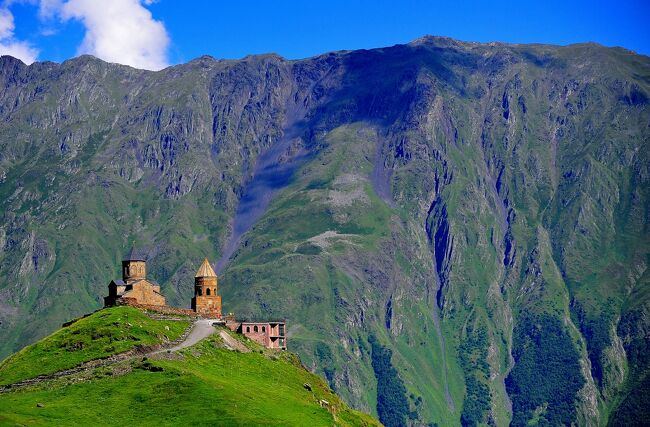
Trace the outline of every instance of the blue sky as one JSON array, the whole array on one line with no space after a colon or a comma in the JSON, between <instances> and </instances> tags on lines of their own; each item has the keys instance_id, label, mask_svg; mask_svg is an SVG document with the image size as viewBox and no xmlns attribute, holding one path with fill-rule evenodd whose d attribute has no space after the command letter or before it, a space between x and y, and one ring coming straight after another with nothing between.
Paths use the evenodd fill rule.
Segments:
<instances>
[{"instance_id":1,"label":"blue sky","mask_svg":"<svg viewBox=\"0 0 650 427\"><path fill-rule=\"evenodd\" d=\"M449 1L383 1L341 0L292 2L280 0L252 1L108 0L4 0L0 9L0 53L14 54L27 62L34 60L50 60L59 62L82 53L90 53L107 60L152 69L186 61L204 54L220 58L239 58L248 54L274 52L288 58L302 58L333 50L368 48L404 43L426 34L447 36L466 41L564 44L593 41L609 46L621 46L650 56L650 1L633 0L607 1Z\"/></svg>"}]
</instances>

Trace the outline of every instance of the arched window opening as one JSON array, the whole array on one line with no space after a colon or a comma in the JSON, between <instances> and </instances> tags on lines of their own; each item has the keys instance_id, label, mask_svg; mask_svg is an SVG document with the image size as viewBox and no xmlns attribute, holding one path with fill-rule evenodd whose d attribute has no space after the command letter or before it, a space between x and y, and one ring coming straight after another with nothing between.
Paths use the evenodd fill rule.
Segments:
<instances>
[{"instance_id":1,"label":"arched window opening","mask_svg":"<svg viewBox=\"0 0 650 427\"><path fill-rule=\"evenodd\" d=\"M265 326L262 326L262 332L266 332L266 330Z\"/></svg>"},{"instance_id":2,"label":"arched window opening","mask_svg":"<svg viewBox=\"0 0 650 427\"><path fill-rule=\"evenodd\" d=\"M210 288L207 288L206 291L206 295L209 296L210 296Z\"/></svg>"},{"instance_id":3,"label":"arched window opening","mask_svg":"<svg viewBox=\"0 0 650 427\"><path fill-rule=\"evenodd\" d=\"M258 332L258 326L254 326L254 332Z\"/></svg>"},{"instance_id":4,"label":"arched window opening","mask_svg":"<svg viewBox=\"0 0 650 427\"><path fill-rule=\"evenodd\" d=\"M246 328L246 332L249 333L250 332L250 328L248 325Z\"/></svg>"},{"instance_id":5,"label":"arched window opening","mask_svg":"<svg viewBox=\"0 0 650 427\"><path fill-rule=\"evenodd\" d=\"M202 291L199 287L198 292L198 296L202 296Z\"/></svg>"}]
</instances>

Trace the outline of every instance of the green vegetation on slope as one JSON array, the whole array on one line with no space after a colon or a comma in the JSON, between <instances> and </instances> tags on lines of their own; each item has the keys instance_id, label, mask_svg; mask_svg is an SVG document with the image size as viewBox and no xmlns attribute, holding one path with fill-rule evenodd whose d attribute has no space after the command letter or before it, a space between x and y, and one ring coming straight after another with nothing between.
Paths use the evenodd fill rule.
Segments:
<instances>
[{"instance_id":1,"label":"green vegetation on slope","mask_svg":"<svg viewBox=\"0 0 650 427\"><path fill-rule=\"evenodd\" d=\"M406 390L402 381L392 363L392 351L381 345L373 335L369 335L369 340L372 350L372 364L377 381L377 411L381 422L387 427L397 427L405 425L407 417L410 415L408 401L406 395Z\"/></svg>"},{"instance_id":2,"label":"green vegetation on slope","mask_svg":"<svg viewBox=\"0 0 650 427\"><path fill-rule=\"evenodd\" d=\"M373 166L371 161L377 138L377 130L366 123L354 123L335 128L317 140L322 149L316 158L296 173L296 179L283 191L277 195L264 215L247 235L246 240L220 279L226 308L245 317L277 317L290 313L291 345L306 365L325 376L337 393L363 410L380 416L377 410L380 397L386 399L385 391L391 394L393 389L381 390L372 364L373 352L368 340L373 334L390 353L395 375L403 381L405 411L398 409L400 417L411 417L409 422L449 424L457 423L459 413L449 413L445 395L444 370L463 377L453 359L454 349L449 345L444 356L431 311L421 296L428 291L426 281L427 265L414 262L415 252L409 247L410 231L405 228L401 210L392 208L379 198L370 182ZM452 378L449 387L455 401L462 402L463 383ZM397 328L408 324L418 324L417 328Z\"/></svg>"},{"instance_id":3,"label":"green vegetation on slope","mask_svg":"<svg viewBox=\"0 0 650 427\"><path fill-rule=\"evenodd\" d=\"M465 374L466 394L461 415L461 424L465 427L473 427L487 422L491 399L489 387L486 384L489 378L488 349L488 345L487 334L485 329L480 328L473 331L468 331L468 335L462 342L458 350L461 365Z\"/></svg>"},{"instance_id":4,"label":"green vegetation on slope","mask_svg":"<svg viewBox=\"0 0 650 427\"><path fill-rule=\"evenodd\" d=\"M235 334L234 338L247 345L252 352L242 353L225 348L222 338L217 334L175 355L161 354L158 359L136 358L97 368L84 374L77 374L47 383L0 394L0 424L13 425L127 425L133 423L140 425L207 425L368 426L379 425L371 417L348 408L346 404L331 391L324 380L304 369L296 356L290 353L265 350L255 343ZM113 318L96 316L94 325L100 330L113 328ZM48 358L63 358L57 351L43 351L41 361L51 363ZM38 343L42 349L52 348L56 334ZM24 369L23 364L30 364L30 359L21 358L15 361L14 368ZM159 325L147 324L158 329L167 323L159 321Z\"/></svg>"},{"instance_id":5,"label":"green vegetation on slope","mask_svg":"<svg viewBox=\"0 0 650 427\"><path fill-rule=\"evenodd\" d=\"M75 367L84 362L106 357L126 351L137 346L148 346L174 340L180 337L190 325L189 321L161 321L152 319L140 310L129 307L116 307L98 311L89 316L78 320L54 333L45 339L26 347L0 363L0 385L9 384L43 375L50 374Z\"/></svg>"},{"instance_id":6,"label":"green vegetation on slope","mask_svg":"<svg viewBox=\"0 0 650 427\"><path fill-rule=\"evenodd\" d=\"M632 297L640 297L632 300L628 311L618 324L618 333L622 340L622 344L627 355L627 361L630 367L629 382L622 390L620 404L611 415L609 425L616 426L623 426L636 425L639 420L650 420L650 341L647 336L648 326L650 326L650 319L642 309L649 306L648 302L650 298L637 295L641 292L636 292ZM645 283L648 287L649 272L645 272ZM643 330L636 329L638 324L647 325Z\"/></svg>"},{"instance_id":7,"label":"green vegetation on slope","mask_svg":"<svg viewBox=\"0 0 650 427\"><path fill-rule=\"evenodd\" d=\"M513 356L515 364L506 381L506 385L513 404L513 417L511 426L526 426L530 422L548 426L571 425L576 417L575 401L577 392L581 389L585 382L580 369L579 356L569 335L559 320L550 315L524 315L515 330Z\"/></svg>"},{"instance_id":8,"label":"green vegetation on slope","mask_svg":"<svg viewBox=\"0 0 650 427\"><path fill-rule=\"evenodd\" d=\"M615 427L644 426L650 419L650 375L646 374L642 378L633 382L634 388L643 392L632 391L628 393L621 402L611 416L608 426Z\"/></svg>"}]
</instances>

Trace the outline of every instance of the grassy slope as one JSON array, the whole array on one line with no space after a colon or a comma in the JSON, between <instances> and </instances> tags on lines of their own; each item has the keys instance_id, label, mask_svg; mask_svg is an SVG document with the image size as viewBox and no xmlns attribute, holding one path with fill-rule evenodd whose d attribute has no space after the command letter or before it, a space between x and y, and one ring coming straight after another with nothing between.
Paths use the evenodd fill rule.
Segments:
<instances>
[{"instance_id":1,"label":"grassy slope","mask_svg":"<svg viewBox=\"0 0 650 427\"><path fill-rule=\"evenodd\" d=\"M143 425L378 425L371 417L348 408L329 388L323 380L302 368L298 359L290 353L266 352L253 342L237 337L254 351L249 353L239 353L224 349L220 336L214 336L182 352L183 357L177 360L132 360L94 370L89 376L63 379L50 384L0 395L0 425L71 425L77 423L85 425L123 425L134 422ZM318 403L322 398L336 409L336 422L329 410ZM101 329L110 328L111 323L97 316L95 326ZM42 341L39 345L50 348L55 335ZM45 353L50 357L59 358L58 352ZM311 393L302 386L308 382L312 388ZM148 327L161 328L165 322ZM30 363L27 359L21 358L22 363ZM36 407L36 402L41 403L42 407ZM14 366L21 368L17 360Z\"/></svg>"},{"instance_id":2,"label":"grassy slope","mask_svg":"<svg viewBox=\"0 0 650 427\"><path fill-rule=\"evenodd\" d=\"M129 307L118 307L99 311L70 325L59 330L45 339L23 349L0 363L0 384L9 384L23 380L75 367L82 363L126 351L138 345L151 345L174 340L181 336L190 324L186 321L158 321L152 319L139 310Z\"/></svg>"}]
</instances>

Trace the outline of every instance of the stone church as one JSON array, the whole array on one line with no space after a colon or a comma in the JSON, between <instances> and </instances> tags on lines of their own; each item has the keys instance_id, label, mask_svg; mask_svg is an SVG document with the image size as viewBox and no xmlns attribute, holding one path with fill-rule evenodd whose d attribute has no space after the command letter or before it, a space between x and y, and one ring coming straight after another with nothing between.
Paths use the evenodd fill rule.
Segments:
<instances>
[{"instance_id":1,"label":"stone church","mask_svg":"<svg viewBox=\"0 0 650 427\"><path fill-rule=\"evenodd\" d=\"M166 306L165 297L161 294L160 285L152 280L146 278L146 261L143 253L132 248L122 262L122 280L112 280L109 285L109 295L103 299L106 306L110 306L133 303L155 306Z\"/></svg>"},{"instance_id":2,"label":"stone church","mask_svg":"<svg viewBox=\"0 0 650 427\"><path fill-rule=\"evenodd\" d=\"M226 316L222 316L222 300L218 292L218 277L206 257L203 261L194 277L194 292L191 302L191 310L183 308L167 307L165 298L161 293L160 285L146 277L146 258L144 253L132 248L122 262L122 280L112 280L109 285L109 295L104 298L105 306L128 305L149 309L168 314L181 314L196 318L211 319L217 324L225 326L251 339L268 348L275 349L287 349L286 320L266 321L238 321L232 313Z\"/></svg>"}]
</instances>

